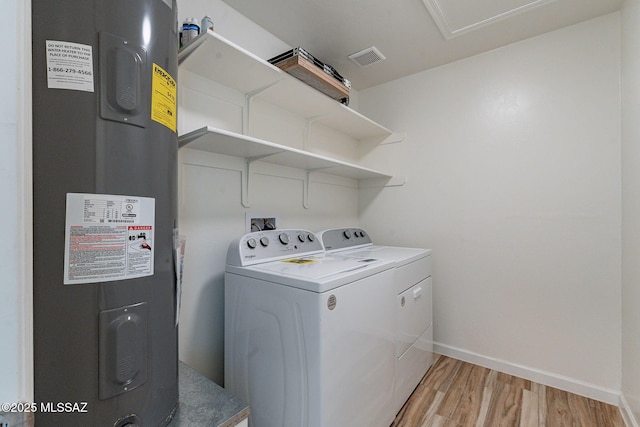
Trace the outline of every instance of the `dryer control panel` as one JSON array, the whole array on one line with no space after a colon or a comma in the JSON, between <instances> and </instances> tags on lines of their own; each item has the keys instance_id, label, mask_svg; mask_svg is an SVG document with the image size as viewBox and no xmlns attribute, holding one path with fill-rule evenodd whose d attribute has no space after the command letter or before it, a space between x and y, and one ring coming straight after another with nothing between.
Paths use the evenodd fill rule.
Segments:
<instances>
[{"instance_id":1,"label":"dryer control panel","mask_svg":"<svg viewBox=\"0 0 640 427\"><path fill-rule=\"evenodd\" d=\"M330 251L341 249L354 248L367 245L372 245L372 241L368 234L363 230L359 228L337 228L323 231L318 236L322 243L325 250Z\"/></svg>"},{"instance_id":2,"label":"dryer control panel","mask_svg":"<svg viewBox=\"0 0 640 427\"><path fill-rule=\"evenodd\" d=\"M297 229L285 229L281 230L269 230L249 233L235 240L230 244L227 255L227 265L244 266L297 256L297 257L317 254L323 252L322 244L315 234L307 230Z\"/></svg>"}]
</instances>

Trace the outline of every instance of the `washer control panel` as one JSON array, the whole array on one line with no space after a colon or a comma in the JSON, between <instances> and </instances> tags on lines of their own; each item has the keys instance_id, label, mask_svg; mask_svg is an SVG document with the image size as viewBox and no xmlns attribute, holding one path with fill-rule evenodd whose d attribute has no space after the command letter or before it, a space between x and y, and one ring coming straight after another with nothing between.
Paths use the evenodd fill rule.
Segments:
<instances>
[{"instance_id":1,"label":"washer control panel","mask_svg":"<svg viewBox=\"0 0 640 427\"><path fill-rule=\"evenodd\" d=\"M284 229L282 230L268 230L250 233L243 236L231 243L228 250L227 257L227 264L231 265L244 266L274 260L315 254L323 251L322 244L315 234L307 230L297 229Z\"/></svg>"},{"instance_id":2,"label":"washer control panel","mask_svg":"<svg viewBox=\"0 0 640 427\"><path fill-rule=\"evenodd\" d=\"M325 250L334 250L350 248L366 245L371 245L372 241L368 234L364 230L357 228L338 228L322 231L318 236L321 240Z\"/></svg>"}]
</instances>

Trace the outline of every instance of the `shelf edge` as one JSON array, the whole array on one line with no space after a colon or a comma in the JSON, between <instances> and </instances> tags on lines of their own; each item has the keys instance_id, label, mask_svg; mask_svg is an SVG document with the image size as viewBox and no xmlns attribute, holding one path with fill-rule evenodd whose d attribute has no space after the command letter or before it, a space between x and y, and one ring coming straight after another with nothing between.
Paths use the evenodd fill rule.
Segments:
<instances>
[{"instance_id":1,"label":"shelf edge","mask_svg":"<svg viewBox=\"0 0 640 427\"><path fill-rule=\"evenodd\" d=\"M307 151L240 134L233 132L208 126L178 136L179 148L188 147L189 144L208 134L217 134L233 138L254 144L264 146L287 153L292 153L301 156L328 162L332 164L326 168L321 168L323 173L352 178L348 174L331 173L331 169L343 167L342 168L373 175L376 177L366 178L353 178L358 180L365 179L392 179L391 175L372 169L344 161L328 157ZM297 167L303 170L315 170L302 167Z\"/></svg>"}]
</instances>

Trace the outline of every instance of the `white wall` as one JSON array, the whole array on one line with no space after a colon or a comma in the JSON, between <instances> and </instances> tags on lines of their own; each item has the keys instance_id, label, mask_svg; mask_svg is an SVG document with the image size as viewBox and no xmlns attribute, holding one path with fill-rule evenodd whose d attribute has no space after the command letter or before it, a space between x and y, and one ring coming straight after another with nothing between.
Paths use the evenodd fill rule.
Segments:
<instances>
[{"instance_id":1,"label":"white wall","mask_svg":"<svg viewBox=\"0 0 640 427\"><path fill-rule=\"evenodd\" d=\"M622 275L622 385L623 399L635 418L636 426L640 417L640 344L640 311L638 307L640 299L640 232L640 120L640 55L640 0L627 0L622 10L622 29L621 33L622 47L621 57L622 79L622 232L622 260L623 264Z\"/></svg>"},{"instance_id":2,"label":"white wall","mask_svg":"<svg viewBox=\"0 0 640 427\"><path fill-rule=\"evenodd\" d=\"M396 130L408 132L404 143L379 147L372 155L364 156L368 165L408 176L404 187L361 191L360 223L380 243L433 248L435 341L440 352L495 366L617 403L621 364L621 255L619 13L615 13L360 92L360 112Z\"/></svg>"},{"instance_id":3,"label":"white wall","mask_svg":"<svg viewBox=\"0 0 640 427\"><path fill-rule=\"evenodd\" d=\"M245 233L245 213L273 214L278 216L278 228L303 228L316 231L331 227L358 225L358 190L356 181L317 173L312 176L310 187L310 208L303 208L303 189L305 174L302 170L275 166L259 162L254 164L249 195L251 208L241 206L241 170L245 167L242 159L182 148L180 152L179 191L179 222L181 235L187 235L183 294L179 336L179 350L180 358L219 384L223 384L224 348L224 271L227 248L231 241ZM242 134L244 95L182 70L179 76L179 135L209 125ZM291 48L232 10L222 2L203 2L191 1L188 6L181 4L180 17L210 15L213 19L216 32L257 55L266 59ZM252 105L251 135L297 148L303 148L304 119L295 112L285 111L262 102L257 98ZM354 158L356 143L317 124L307 149L338 158Z\"/></svg>"},{"instance_id":4,"label":"white wall","mask_svg":"<svg viewBox=\"0 0 640 427\"><path fill-rule=\"evenodd\" d=\"M0 390L0 402L32 401L31 334L31 295L29 254L30 250L30 151L28 107L30 103L30 86L28 79L30 75L30 48L29 39L30 29L29 4L16 0L0 2L0 34L5 41L4 52L5 64L0 69L0 77L6 89L0 99L0 189L5 205L0 211L0 221L4 230L0 255L0 276L2 280L0 287L0 299L3 303L0 312L0 340L2 347L0 354L0 376L2 383Z\"/></svg>"}]
</instances>

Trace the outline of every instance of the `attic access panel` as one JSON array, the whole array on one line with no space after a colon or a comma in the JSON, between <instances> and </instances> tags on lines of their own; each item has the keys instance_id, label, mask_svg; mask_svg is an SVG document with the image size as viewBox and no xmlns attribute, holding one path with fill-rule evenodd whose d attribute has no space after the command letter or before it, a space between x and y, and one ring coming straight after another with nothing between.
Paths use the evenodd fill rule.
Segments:
<instances>
[{"instance_id":1,"label":"attic access panel","mask_svg":"<svg viewBox=\"0 0 640 427\"><path fill-rule=\"evenodd\" d=\"M552 2L557 0L476 0L472 1L466 0L422 0L446 40L474 30Z\"/></svg>"}]
</instances>

